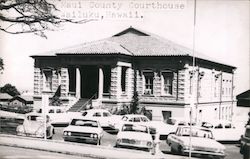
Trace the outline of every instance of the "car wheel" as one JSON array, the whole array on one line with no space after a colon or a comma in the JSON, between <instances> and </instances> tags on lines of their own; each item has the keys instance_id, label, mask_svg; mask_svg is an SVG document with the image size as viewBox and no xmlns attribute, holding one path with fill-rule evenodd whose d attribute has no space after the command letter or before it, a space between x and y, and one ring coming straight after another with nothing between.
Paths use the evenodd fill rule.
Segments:
<instances>
[{"instance_id":1,"label":"car wheel","mask_svg":"<svg viewBox=\"0 0 250 159\"><path fill-rule=\"evenodd\" d=\"M184 147L180 146L178 148L178 152L180 155L184 155L183 148Z\"/></svg>"},{"instance_id":2,"label":"car wheel","mask_svg":"<svg viewBox=\"0 0 250 159\"><path fill-rule=\"evenodd\" d=\"M175 149L171 146L170 145L170 150L172 154L176 154L176 153Z\"/></svg>"}]
</instances>

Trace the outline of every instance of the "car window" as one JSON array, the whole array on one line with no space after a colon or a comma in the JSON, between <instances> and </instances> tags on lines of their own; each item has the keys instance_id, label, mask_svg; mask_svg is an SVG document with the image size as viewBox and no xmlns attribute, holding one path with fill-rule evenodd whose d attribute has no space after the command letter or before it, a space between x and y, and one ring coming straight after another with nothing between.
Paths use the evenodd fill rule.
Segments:
<instances>
[{"instance_id":1,"label":"car window","mask_svg":"<svg viewBox=\"0 0 250 159\"><path fill-rule=\"evenodd\" d=\"M187 125L186 122L182 121L181 120L178 124L178 126L183 126Z\"/></svg>"},{"instance_id":2,"label":"car window","mask_svg":"<svg viewBox=\"0 0 250 159\"><path fill-rule=\"evenodd\" d=\"M82 113L82 116L85 116L89 113L85 111L85 112Z\"/></svg>"},{"instance_id":3,"label":"car window","mask_svg":"<svg viewBox=\"0 0 250 159\"><path fill-rule=\"evenodd\" d=\"M213 125L209 123L205 122L203 122L202 125L202 127L209 128L213 128Z\"/></svg>"},{"instance_id":4,"label":"car window","mask_svg":"<svg viewBox=\"0 0 250 159\"><path fill-rule=\"evenodd\" d=\"M48 113L54 113L54 110L52 109L50 109Z\"/></svg>"},{"instance_id":5,"label":"car window","mask_svg":"<svg viewBox=\"0 0 250 159\"><path fill-rule=\"evenodd\" d=\"M139 117L135 117L134 120L134 122L140 122L141 121Z\"/></svg>"},{"instance_id":6,"label":"car window","mask_svg":"<svg viewBox=\"0 0 250 159\"><path fill-rule=\"evenodd\" d=\"M148 122L148 119L144 117L141 117L141 121L144 122Z\"/></svg>"},{"instance_id":7,"label":"car window","mask_svg":"<svg viewBox=\"0 0 250 159\"><path fill-rule=\"evenodd\" d=\"M136 119L132 118L128 120L131 122L135 122L133 121Z\"/></svg>"},{"instance_id":8,"label":"car window","mask_svg":"<svg viewBox=\"0 0 250 159\"><path fill-rule=\"evenodd\" d=\"M56 109L56 113L62 113L62 110L60 109Z\"/></svg>"},{"instance_id":9,"label":"car window","mask_svg":"<svg viewBox=\"0 0 250 159\"><path fill-rule=\"evenodd\" d=\"M148 128L146 126L138 125L132 125L126 124L122 127L122 131L126 131L139 132L148 133Z\"/></svg>"},{"instance_id":10,"label":"car window","mask_svg":"<svg viewBox=\"0 0 250 159\"><path fill-rule=\"evenodd\" d=\"M107 117L111 116L111 114L107 112L103 112L103 116L106 117Z\"/></svg>"},{"instance_id":11,"label":"car window","mask_svg":"<svg viewBox=\"0 0 250 159\"><path fill-rule=\"evenodd\" d=\"M95 117L101 117L101 113L99 112L97 112L92 115Z\"/></svg>"},{"instance_id":12,"label":"car window","mask_svg":"<svg viewBox=\"0 0 250 159\"><path fill-rule=\"evenodd\" d=\"M122 119L123 121L127 121L128 119L128 117L127 116L123 116Z\"/></svg>"},{"instance_id":13,"label":"car window","mask_svg":"<svg viewBox=\"0 0 250 159\"><path fill-rule=\"evenodd\" d=\"M231 128L232 128L232 124L231 123L227 123L226 125L225 123L225 128L228 128L226 129Z\"/></svg>"},{"instance_id":14,"label":"car window","mask_svg":"<svg viewBox=\"0 0 250 159\"><path fill-rule=\"evenodd\" d=\"M214 128L217 129L222 129L223 127L223 125L221 124L216 125Z\"/></svg>"},{"instance_id":15,"label":"car window","mask_svg":"<svg viewBox=\"0 0 250 159\"><path fill-rule=\"evenodd\" d=\"M71 123L71 125L79 126L90 127L98 127L98 125L96 121L86 120L77 119L73 119Z\"/></svg>"}]
</instances>

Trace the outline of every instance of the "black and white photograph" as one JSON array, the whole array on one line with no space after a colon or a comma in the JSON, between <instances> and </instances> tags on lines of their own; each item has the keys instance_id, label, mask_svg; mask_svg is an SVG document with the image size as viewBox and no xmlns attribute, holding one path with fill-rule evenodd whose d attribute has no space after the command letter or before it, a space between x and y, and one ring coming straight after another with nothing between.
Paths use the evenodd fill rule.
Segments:
<instances>
[{"instance_id":1,"label":"black and white photograph","mask_svg":"<svg viewBox=\"0 0 250 159\"><path fill-rule=\"evenodd\" d=\"M250 0L244 0L0 0L0 159L186 159L250 159Z\"/></svg>"}]
</instances>

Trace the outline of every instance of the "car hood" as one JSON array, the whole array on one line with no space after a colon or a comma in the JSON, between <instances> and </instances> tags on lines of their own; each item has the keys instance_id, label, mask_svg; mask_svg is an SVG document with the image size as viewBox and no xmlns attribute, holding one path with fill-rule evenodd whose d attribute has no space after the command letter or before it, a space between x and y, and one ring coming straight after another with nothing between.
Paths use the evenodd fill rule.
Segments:
<instances>
[{"instance_id":1,"label":"car hood","mask_svg":"<svg viewBox=\"0 0 250 159\"><path fill-rule=\"evenodd\" d=\"M30 133L33 134L39 130L39 129L44 130L44 123L38 122L28 122L27 124L27 122L23 124L24 130L26 133Z\"/></svg>"},{"instance_id":2,"label":"car hood","mask_svg":"<svg viewBox=\"0 0 250 159\"><path fill-rule=\"evenodd\" d=\"M121 138L119 139L123 138L130 139L139 140L143 140L152 141L152 136L150 134L139 132L132 132L126 131L124 132L122 131L117 134L117 138Z\"/></svg>"},{"instance_id":3,"label":"car hood","mask_svg":"<svg viewBox=\"0 0 250 159\"><path fill-rule=\"evenodd\" d=\"M71 125L67 127L63 130L65 131L78 132L91 133L95 133L99 134L103 131L102 130L101 128L91 127L77 126L73 126Z\"/></svg>"},{"instance_id":4,"label":"car hood","mask_svg":"<svg viewBox=\"0 0 250 159\"><path fill-rule=\"evenodd\" d=\"M226 147L215 140L213 139L203 138L197 137L193 137L192 136L191 141L193 148L194 146L199 147L214 148L222 149L224 150L225 148ZM182 136L178 138L180 139L180 140L184 142L185 145L189 145L190 138L188 137L184 137Z\"/></svg>"}]
</instances>

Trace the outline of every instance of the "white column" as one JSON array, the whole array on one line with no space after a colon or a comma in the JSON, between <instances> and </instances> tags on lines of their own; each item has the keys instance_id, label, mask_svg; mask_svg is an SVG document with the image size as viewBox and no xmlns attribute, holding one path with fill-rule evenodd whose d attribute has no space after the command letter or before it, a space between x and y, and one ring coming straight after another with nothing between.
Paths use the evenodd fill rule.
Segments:
<instances>
[{"instance_id":1,"label":"white column","mask_svg":"<svg viewBox=\"0 0 250 159\"><path fill-rule=\"evenodd\" d=\"M47 120L46 122L47 119L46 117L47 115L47 111L49 104L49 94L51 94L51 91L46 91L48 90L44 91L46 90L42 91L42 113L44 117L44 137L45 141L47 139L46 132L47 127L46 124Z\"/></svg>"},{"instance_id":2,"label":"white column","mask_svg":"<svg viewBox=\"0 0 250 159\"><path fill-rule=\"evenodd\" d=\"M81 78L80 69L78 68L76 68L76 97L78 100L81 96Z\"/></svg>"},{"instance_id":3,"label":"white column","mask_svg":"<svg viewBox=\"0 0 250 159\"><path fill-rule=\"evenodd\" d=\"M98 90L99 88L98 93L98 99L101 100L103 96L103 87L104 79L103 75L104 77L103 72L103 70L100 66L99 69L99 86Z\"/></svg>"},{"instance_id":4,"label":"white column","mask_svg":"<svg viewBox=\"0 0 250 159\"><path fill-rule=\"evenodd\" d=\"M117 89L116 87L117 91L116 95L117 93L117 99L119 99L122 91L121 88L121 73L122 69L121 66L117 66L117 87L116 85Z\"/></svg>"}]
</instances>

